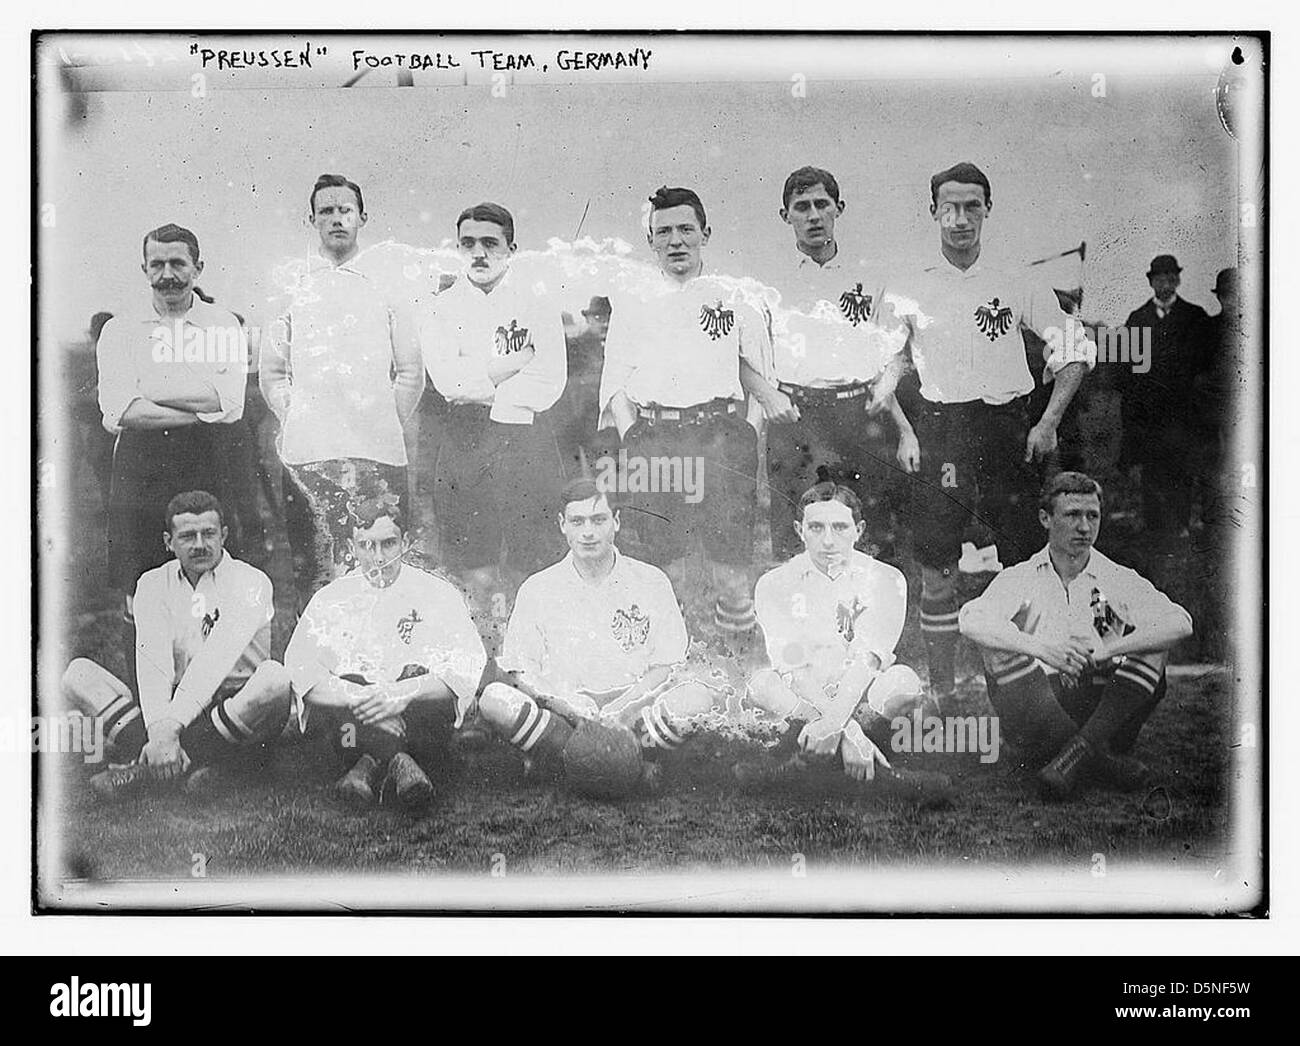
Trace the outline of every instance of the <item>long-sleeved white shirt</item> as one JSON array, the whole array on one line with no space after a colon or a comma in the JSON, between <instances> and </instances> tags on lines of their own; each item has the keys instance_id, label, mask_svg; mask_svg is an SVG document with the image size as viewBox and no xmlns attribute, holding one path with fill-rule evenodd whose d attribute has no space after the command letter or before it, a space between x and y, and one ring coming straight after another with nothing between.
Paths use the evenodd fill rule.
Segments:
<instances>
[{"instance_id":1,"label":"long-sleeved white shirt","mask_svg":"<svg viewBox=\"0 0 1300 1046\"><path fill-rule=\"evenodd\" d=\"M450 403L490 405L490 419L507 424L531 424L535 415L549 409L563 393L567 376L567 356L561 312L553 299L507 274L486 294L464 276L433 299L420 328L420 340L426 369L434 386ZM531 344L535 356L525 367L497 386L487 377L490 360L523 350Z\"/></svg>"},{"instance_id":2,"label":"long-sleeved white shirt","mask_svg":"<svg viewBox=\"0 0 1300 1046\"><path fill-rule=\"evenodd\" d=\"M1116 620L1113 629L1122 636L1129 628L1140 629L1180 622L1191 628L1191 615L1134 570L1116 563L1093 548L1087 565L1067 587L1051 563L1047 546L1027 560L1000 571L980 597L966 603L958 614L961 631L987 623L1015 622L1021 631L1051 641L1094 634L1094 600L1103 596ZM1048 673L1056 670L1043 663Z\"/></svg>"},{"instance_id":3,"label":"long-sleeved white shirt","mask_svg":"<svg viewBox=\"0 0 1300 1046\"><path fill-rule=\"evenodd\" d=\"M326 585L313 596L297 625L284 655L291 678L299 722L306 721L304 698L329 676L360 675L371 683L395 683L407 665L421 665L456 694L458 712L462 712L475 694L486 662L486 653L462 595L452 583L404 563L395 581L385 588L372 585L361 571L355 571Z\"/></svg>"},{"instance_id":4,"label":"long-sleeved white shirt","mask_svg":"<svg viewBox=\"0 0 1300 1046\"><path fill-rule=\"evenodd\" d=\"M1096 349L1072 318L1061 309L1057 296L1046 280L1021 264L1011 264L996 258L986 249L969 269L962 271L944 258L914 274L892 280L885 294L893 311L882 316L882 322L892 315L906 330L923 397L932 402L951 403L981 400L994 405L1006 403L1033 390L1035 383L1028 366L1021 329L1030 329L1046 341L1044 382L1051 381L1058 370L1077 361L1095 367ZM1077 338L1066 338L1067 329L1077 332Z\"/></svg>"},{"instance_id":5,"label":"long-sleeved white shirt","mask_svg":"<svg viewBox=\"0 0 1300 1046\"><path fill-rule=\"evenodd\" d=\"M143 573L137 583L133 604L137 636L136 664L140 706L147 727L162 719L174 719L184 727L196 719L223 687L242 685L270 655L271 623L274 612L272 584L263 572L223 552L220 562L191 585L177 560Z\"/></svg>"},{"instance_id":6,"label":"long-sleeved white shirt","mask_svg":"<svg viewBox=\"0 0 1300 1046\"><path fill-rule=\"evenodd\" d=\"M761 376L770 377L771 346L766 321L732 284L703 274L682 285L663 277L649 292L619 294L613 297L599 397L602 412L620 389L636 404L683 408L703 404L717 398L743 400L744 394L740 379L740 359L746 359Z\"/></svg>"},{"instance_id":7,"label":"long-sleeved white shirt","mask_svg":"<svg viewBox=\"0 0 1300 1046\"><path fill-rule=\"evenodd\" d=\"M782 382L806 387L823 388L866 383L876 378L906 343L907 329L891 317L882 323L882 312L892 309L883 278L863 261L847 259L842 252L821 266L802 252L779 288L781 300L773 312L773 351L776 377Z\"/></svg>"},{"instance_id":8,"label":"long-sleeved white shirt","mask_svg":"<svg viewBox=\"0 0 1300 1046\"><path fill-rule=\"evenodd\" d=\"M288 360L291 386L289 405L280 438L280 456L288 465L355 457L401 467L408 463L393 381L394 347L405 305L395 300L380 275L372 274L364 251L337 267L319 255L312 258L286 314L270 328L270 346L262 352L277 352Z\"/></svg>"},{"instance_id":9,"label":"long-sleeved white shirt","mask_svg":"<svg viewBox=\"0 0 1300 1046\"><path fill-rule=\"evenodd\" d=\"M650 668L680 663L687 656L687 631L670 581L660 569L617 552L613 570L598 583L589 582L578 573L571 556L527 578L519 589L506 632L500 663L506 671L519 671L532 683L559 687L562 697L578 691L594 693L624 688L640 680Z\"/></svg>"},{"instance_id":10,"label":"long-sleeved white shirt","mask_svg":"<svg viewBox=\"0 0 1300 1046\"><path fill-rule=\"evenodd\" d=\"M244 329L233 313L194 297L190 310L182 318L160 317L150 301L129 313L111 318L102 328L97 344L98 398L105 429L115 434L121 431L121 418L132 402L141 398L157 401L204 388L216 394L220 410L195 413L201 422L230 424L242 418L248 366L248 346Z\"/></svg>"},{"instance_id":11,"label":"long-sleeved white shirt","mask_svg":"<svg viewBox=\"0 0 1300 1046\"><path fill-rule=\"evenodd\" d=\"M783 673L810 666L825 676L823 684L835 682L847 662L873 653L885 668L892 664L906 615L907 587L903 572L855 549L845 570L834 580L817 568L806 551L765 573L755 587L755 612L764 633L769 659L776 670Z\"/></svg>"}]
</instances>

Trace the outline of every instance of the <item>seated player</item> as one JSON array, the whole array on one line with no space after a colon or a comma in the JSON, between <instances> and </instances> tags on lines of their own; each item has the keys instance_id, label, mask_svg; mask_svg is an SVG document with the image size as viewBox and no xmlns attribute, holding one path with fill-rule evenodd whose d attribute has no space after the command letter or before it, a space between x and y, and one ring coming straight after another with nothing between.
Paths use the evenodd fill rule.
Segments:
<instances>
[{"instance_id":1,"label":"seated player","mask_svg":"<svg viewBox=\"0 0 1300 1046\"><path fill-rule=\"evenodd\" d=\"M562 561L527 578L520 588L508 625L499 664L511 680L490 682L479 700L480 715L503 737L547 770L567 768L569 785L614 798L633 790L640 779L647 791L655 787L658 767L652 762L642 763L641 750L665 750L678 746L695 723L714 707L713 689L697 681L675 681L673 668L685 660L689 639L671 583L661 570L620 553L613 542L621 524L618 508L592 478L578 478L565 485L560 498L559 527L571 550ZM600 766L586 763L586 753L601 746L602 735L608 754ZM574 728L584 724L576 742Z\"/></svg>"},{"instance_id":2,"label":"seated player","mask_svg":"<svg viewBox=\"0 0 1300 1046\"><path fill-rule=\"evenodd\" d=\"M1193 633L1190 615L1133 570L1118 565L1094 548L1101 522L1101 486L1087 475L1064 471L1048 482L1039 501L1039 520L1048 533L1048 545L1026 561L998 573L984 594L961 608L960 631L982 648L990 697L1009 740L1023 749L1025 765L1039 769L1038 778L1046 798L1063 799L1073 794L1085 770L1126 791L1142 785L1147 767L1129 754L1143 725L1166 692L1165 665L1170 647Z\"/></svg>"},{"instance_id":3,"label":"seated player","mask_svg":"<svg viewBox=\"0 0 1300 1046\"><path fill-rule=\"evenodd\" d=\"M486 662L486 654L462 596L451 583L401 562L410 545L396 497L387 494L359 501L354 507L351 545L358 567L315 593L297 626L286 651L300 727L306 728L308 714L314 711L330 726L338 755L354 764L335 786L337 796L367 806L386 796L408 810L418 810L433 797L432 783L408 750L413 745L443 745L471 705Z\"/></svg>"},{"instance_id":4,"label":"seated player","mask_svg":"<svg viewBox=\"0 0 1300 1046\"><path fill-rule=\"evenodd\" d=\"M126 764L95 774L90 783L104 797L124 797L150 788L184 784L188 792L211 786L215 767L280 735L290 707L289 673L269 656L273 610L272 584L264 573L223 551L227 532L221 503L205 490L177 494L167 503L162 541L175 560L141 574L135 590L137 698L124 683L92 660L74 659L63 676L63 690L71 704L85 715L102 717L111 762Z\"/></svg>"},{"instance_id":5,"label":"seated player","mask_svg":"<svg viewBox=\"0 0 1300 1046\"><path fill-rule=\"evenodd\" d=\"M849 487L823 481L802 494L794 527L805 550L762 576L756 585L755 608L772 665L751 677L746 702L788 723L785 739L775 754L781 758L797 745L806 753L839 758L848 777L884 790L931 796L945 791L949 782L944 775L895 770L861 725L908 714L922 702L923 687L913 669L895 663L894 649L902 633L907 604L906 580L900 571L855 549L865 530L860 499ZM737 774L746 778L749 767L742 763Z\"/></svg>"}]
</instances>

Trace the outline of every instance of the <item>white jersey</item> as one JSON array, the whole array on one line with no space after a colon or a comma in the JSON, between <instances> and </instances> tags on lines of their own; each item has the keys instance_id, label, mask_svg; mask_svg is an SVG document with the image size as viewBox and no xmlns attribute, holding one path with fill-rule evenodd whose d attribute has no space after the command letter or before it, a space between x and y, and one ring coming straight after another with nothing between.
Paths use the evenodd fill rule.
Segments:
<instances>
[{"instance_id":1,"label":"white jersey","mask_svg":"<svg viewBox=\"0 0 1300 1046\"><path fill-rule=\"evenodd\" d=\"M995 259L985 250L970 268L963 271L943 258L910 277L892 281L887 294L895 321L905 329L921 385L921 395L930 402L953 403L981 400L992 405L1004 404L1033 390L1035 381L1029 369L1021 329L1031 330L1044 340L1045 383L1070 362L1083 362L1090 368L1095 365L1095 346L1089 341L1072 342L1065 333L1075 328L1046 279L1020 264L1009 264Z\"/></svg>"},{"instance_id":2,"label":"white jersey","mask_svg":"<svg viewBox=\"0 0 1300 1046\"><path fill-rule=\"evenodd\" d=\"M528 681L559 689L561 696L581 691L600 693L627 687L640 679L651 668L685 660L688 634L669 578L660 569L616 552L614 567L604 579L593 584L579 574L570 555L558 563L529 577L520 587L506 633L500 664L505 670L521 672Z\"/></svg>"},{"instance_id":3,"label":"white jersey","mask_svg":"<svg viewBox=\"0 0 1300 1046\"><path fill-rule=\"evenodd\" d=\"M459 709L477 692L487 656L461 593L449 582L404 563L394 583L384 588L373 585L357 570L324 586L310 601L291 638L285 656L301 720L306 719L301 700L328 676L360 675L369 683L396 682L407 666L423 666L457 695Z\"/></svg>"},{"instance_id":4,"label":"white jersey","mask_svg":"<svg viewBox=\"0 0 1300 1046\"><path fill-rule=\"evenodd\" d=\"M434 386L450 403L489 405L491 420L511 424L531 424L535 415L550 408L564 391L567 372L567 354L561 313L554 300L506 274L488 294L463 277L433 300L419 333L426 369ZM507 356L532 346L535 356L529 364L497 386L488 378L488 363L495 357Z\"/></svg>"}]
</instances>

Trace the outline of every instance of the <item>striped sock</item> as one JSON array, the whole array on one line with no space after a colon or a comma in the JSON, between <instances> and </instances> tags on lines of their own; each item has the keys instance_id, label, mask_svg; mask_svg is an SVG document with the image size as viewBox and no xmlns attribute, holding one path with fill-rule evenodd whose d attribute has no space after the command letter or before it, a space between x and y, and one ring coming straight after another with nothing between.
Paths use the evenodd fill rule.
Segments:
<instances>
[{"instance_id":1,"label":"striped sock","mask_svg":"<svg viewBox=\"0 0 1300 1046\"><path fill-rule=\"evenodd\" d=\"M955 688L955 665L957 645L960 637L958 622L958 602L955 592L950 591L940 596L927 596L923 592L920 603L920 625L927 652L931 688L938 692L948 692Z\"/></svg>"},{"instance_id":2,"label":"striped sock","mask_svg":"<svg viewBox=\"0 0 1300 1046\"><path fill-rule=\"evenodd\" d=\"M100 713L103 726L105 740L111 762L125 763L134 761L147 741L147 734L139 705L129 695L121 695Z\"/></svg>"},{"instance_id":3,"label":"striped sock","mask_svg":"<svg viewBox=\"0 0 1300 1046\"><path fill-rule=\"evenodd\" d=\"M657 700L642 711L636 725L636 732L643 749L671 750L680 746L690 731L680 724L674 723L672 716L661 700Z\"/></svg>"},{"instance_id":4,"label":"striped sock","mask_svg":"<svg viewBox=\"0 0 1300 1046\"><path fill-rule=\"evenodd\" d=\"M506 737L513 746L547 763L553 763L561 759L564 747L574 729L566 720L547 709L542 708L529 697L515 721L506 733Z\"/></svg>"},{"instance_id":5,"label":"striped sock","mask_svg":"<svg viewBox=\"0 0 1300 1046\"><path fill-rule=\"evenodd\" d=\"M729 599L719 596L715 602L715 613L714 622L720 631L735 635L749 633L755 628L756 620L753 600L749 598L737 599Z\"/></svg>"},{"instance_id":6,"label":"striped sock","mask_svg":"<svg viewBox=\"0 0 1300 1046\"><path fill-rule=\"evenodd\" d=\"M990 652L985 659L990 699L1005 727L1008 738L1025 749L1024 763L1036 767L1045 763L1078 731L1078 725L1061 706L1052 690L1044 670L1029 656Z\"/></svg>"},{"instance_id":7,"label":"striped sock","mask_svg":"<svg viewBox=\"0 0 1300 1046\"><path fill-rule=\"evenodd\" d=\"M1099 747L1108 749L1112 742L1134 715L1149 711L1154 702L1156 690L1163 674L1161 670L1144 661L1131 658L1115 669L1101 696L1098 706L1080 731L1090 742Z\"/></svg>"}]
</instances>

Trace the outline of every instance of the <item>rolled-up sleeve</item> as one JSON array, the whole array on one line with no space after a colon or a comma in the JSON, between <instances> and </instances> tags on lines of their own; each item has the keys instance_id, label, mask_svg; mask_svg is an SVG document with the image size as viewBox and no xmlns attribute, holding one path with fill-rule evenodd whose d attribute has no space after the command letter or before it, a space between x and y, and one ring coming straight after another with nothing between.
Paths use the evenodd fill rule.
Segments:
<instances>
[{"instance_id":1,"label":"rolled-up sleeve","mask_svg":"<svg viewBox=\"0 0 1300 1046\"><path fill-rule=\"evenodd\" d=\"M108 321L102 329L96 347L98 374L98 400L105 430L115 435L121 431L121 418L132 402L142 397L138 389L137 375L130 363L130 326L124 321L116 318Z\"/></svg>"},{"instance_id":2,"label":"rolled-up sleeve","mask_svg":"<svg viewBox=\"0 0 1300 1046\"><path fill-rule=\"evenodd\" d=\"M1063 310L1056 292L1046 280L1039 278L1028 281L1021 310L1021 325L1031 330L1044 341L1043 355L1046 365L1043 378L1044 382L1050 381L1063 368L1074 363L1082 363L1089 372L1095 368L1097 356L1096 346L1083 323Z\"/></svg>"},{"instance_id":3,"label":"rolled-up sleeve","mask_svg":"<svg viewBox=\"0 0 1300 1046\"><path fill-rule=\"evenodd\" d=\"M249 366L249 354L247 334L244 328L231 314L228 319L229 326L222 329L218 343L223 347L224 360L217 361L210 368L209 379L218 397L220 410L212 412L195 412L200 421L211 423L228 423L237 421L243 416Z\"/></svg>"}]
</instances>

